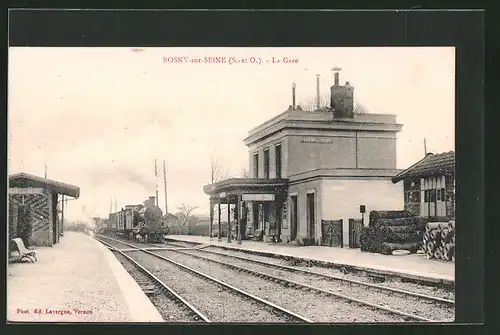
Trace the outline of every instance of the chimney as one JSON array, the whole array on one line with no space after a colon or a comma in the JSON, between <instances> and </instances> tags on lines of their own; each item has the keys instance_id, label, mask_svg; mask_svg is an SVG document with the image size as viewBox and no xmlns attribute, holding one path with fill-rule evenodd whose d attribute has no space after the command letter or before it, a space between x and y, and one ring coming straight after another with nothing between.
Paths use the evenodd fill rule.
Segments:
<instances>
[{"instance_id":1,"label":"chimney","mask_svg":"<svg viewBox=\"0 0 500 335\"><path fill-rule=\"evenodd\" d=\"M296 91L296 86L295 81L292 85L292 107L295 111L296 105L296 96L295 89Z\"/></svg>"},{"instance_id":2,"label":"chimney","mask_svg":"<svg viewBox=\"0 0 500 335\"><path fill-rule=\"evenodd\" d=\"M320 76L318 73L316 76L317 79L316 84L317 82L316 102L317 108L315 109L319 110L320 108Z\"/></svg>"},{"instance_id":3,"label":"chimney","mask_svg":"<svg viewBox=\"0 0 500 335\"><path fill-rule=\"evenodd\" d=\"M341 68L339 67L335 67L331 70L334 72L334 86L339 86L339 71L341 71Z\"/></svg>"},{"instance_id":4,"label":"chimney","mask_svg":"<svg viewBox=\"0 0 500 335\"><path fill-rule=\"evenodd\" d=\"M343 119L346 118L353 118L354 116L353 96L354 86L353 88L347 80L345 86L339 86L339 72L342 69L338 67L334 67L332 70L334 73L334 85L330 87L331 93L331 109L334 115L333 114L334 119L339 118Z\"/></svg>"},{"instance_id":5,"label":"chimney","mask_svg":"<svg viewBox=\"0 0 500 335\"><path fill-rule=\"evenodd\" d=\"M154 196L150 196L149 199L148 199L144 202L146 206L147 207L152 207L156 205L156 197Z\"/></svg>"}]
</instances>

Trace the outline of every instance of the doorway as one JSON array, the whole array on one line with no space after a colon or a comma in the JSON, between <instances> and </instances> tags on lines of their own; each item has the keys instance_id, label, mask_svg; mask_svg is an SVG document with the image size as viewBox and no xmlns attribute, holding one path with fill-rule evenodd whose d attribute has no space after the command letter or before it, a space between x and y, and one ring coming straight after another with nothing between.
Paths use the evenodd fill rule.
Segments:
<instances>
[{"instance_id":1,"label":"doorway","mask_svg":"<svg viewBox=\"0 0 500 335\"><path fill-rule=\"evenodd\" d=\"M259 212L260 204L257 202L253 202L252 206L253 226L253 230L254 232L258 230L259 230Z\"/></svg>"},{"instance_id":2,"label":"doorway","mask_svg":"<svg viewBox=\"0 0 500 335\"><path fill-rule=\"evenodd\" d=\"M307 216L308 232L309 238L315 239L315 194L313 193L308 193L307 196Z\"/></svg>"},{"instance_id":3,"label":"doorway","mask_svg":"<svg viewBox=\"0 0 500 335\"><path fill-rule=\"evenodd\" d=\"M297 208L298 210L297 196L291 196L291 229L290 240L295 240L297 236L297 225L298 217Z\"/></svg>"}]
</instances>

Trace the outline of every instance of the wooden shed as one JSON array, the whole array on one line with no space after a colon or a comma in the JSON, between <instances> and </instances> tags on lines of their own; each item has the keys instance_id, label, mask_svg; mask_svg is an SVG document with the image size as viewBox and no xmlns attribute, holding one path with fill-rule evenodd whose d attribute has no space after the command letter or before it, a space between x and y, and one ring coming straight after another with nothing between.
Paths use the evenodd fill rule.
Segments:
<instances>
[{"instance_id":1,"label":"wooden shed","mask_svg":"<svg viewBox=\"0 0 500 335\"><path fill-rule=\"evenodd\" d=\"M428 153L424 158L398 174L391 179L394 184L403 181L404 185L404 197L405 209L421 217L428 218L436 218L455 219L455 153L452 151L444 153L436 154Z\"/></svg>"},{"instance_id":2,"label":"wooden shed","mask_svg":"<svg viewBox=\"0 0 500 335\"><path fill-rule=\"evenodd\" d=\"M76 186L24 173L20 173L9 176L9 239L19 236L19 210L27 208L29 210L32 229L29 239L29 244L39 246L51 246L59 242L60 236L64 229L64 203L71 197L77 199L80 195L80 189Z\"/></svg>"}]
</instances>

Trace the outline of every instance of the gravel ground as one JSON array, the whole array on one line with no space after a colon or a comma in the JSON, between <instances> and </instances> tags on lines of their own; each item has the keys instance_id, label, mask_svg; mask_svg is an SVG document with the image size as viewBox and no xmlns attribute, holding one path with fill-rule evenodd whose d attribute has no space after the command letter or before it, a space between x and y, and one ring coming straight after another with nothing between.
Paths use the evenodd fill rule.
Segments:
<instances>
[{"instance_id":1,"label":"gravel ground","mask_svg":"<svg viewBox=\"0 0 500 335\"><path fill-rule=\"evenodd\" d=\"M166 241L165 244L166 245L174 247L195 247L199 245L201 244L196 243L192 243L180 241L171 241L173 242Z\"/></svg>"},{"instance_id":2,"label":"gravel ground","mask_svg":"<svg viewBox=\"0 0 500 335\"><path fill-rule=\"evenodd\" d=\"M420 316L433 320L444 322L454 321L454 307L449 307L441 305L435 305L429 301L413 299L406 296L396 295L389 295L384 292L380 292L370 289L348 284L344 282L328 280L317 276L310 275L303 273L295 273L290 271L273 268L253 263L249 261L245 261L227 257L210 254L202 251L195 251L191 250L182 252L202 256L211 259L224 262L229 262L234 265L268 274L285 279L295 281L349 296L355 298L365 300L378 305ZM408 299L412 299L412 303L408 304Z\"/></svg>"},{"instance_id":3,"label":"gravel ground","mask_svg":"<svg viewBox=\"0 0 500 335\"><path fill-rule=\"evenodd\" d=\"M454 300L455 298L455 292L444 288L420 285L418 283L400 282L402 281L388 278L385 282L376 284L387 287L404 290L416 293L423 294L445 299ZM256 260L268 262L270 264L275 264L293 266L304 267L304 264L298 264L287 260L263 256L236 251L222 249L217 247L208 247L202 250L221 252L228 255L234 255ZM316 272L335 276L343 278L356 280L369 283L375 283L364 273L344 273L337 269L333 268L327 268L315 266L307 266L307 269Z\"/></svg>"},{"instance_id":4,"label":"gravel ground","mask_svg":"<svg viewBox=\"0 0 500 335\"><path fill-rule=\"evenodd\" d=\"M215 246L205 248L202 250L221 252L228 255L234 255L267 262L267 263L272 264L284 265L300 267L307 267L308 270L314 271L319 273L331 275L343 278L357 280L362 282L373 283L373 280L364 273L360 272L356 273L345 273L335 268L329 268L314 266L309 266L306 264L300 264L295 261L291 261L278 258L263 256L243 252L224 249ZM386 281L381 283L377 282L376 284L381 286L408 291L416 293L428 295L440 298L451 300L455 300L455 291L440 287L420 285L418 283L406 282L402 282L398 279L386 278ZM162 245L155 245L158 246L177 247L182 246L191 247L197 245L189 242L176 241L171 243L167 242ZM144 247L144 245L136 242L130 243L140 247Z\"/></svg>"},{"instance_id":5,"label":"gravel ground","mask_svg":"<svg viewBox=\"0 0 500 335\"><path fill-rule=\"evenodd\" d=\"M189 315L189 313L180 306L173 300L161 292L156 283L141 271L127 259L119 253L114 253L114 254L124 267L137 282L143 282L150 283L158 288L154 296L149 296L149 298L153 304L161 314L165 321L170 322L196 322Z\"/></svg>"},{"instance_id":6,"label":"gravel ground","mask_svg":"<svg viewBox=\"0 0 500 335\"><path fill-rule=\"evenodd\" d=\"M156 251L155 253L166 256L181 263L242 289L246 291L290 310L294 312L305 316L316 322L324 322L328 323L341 322L405 322L403 318L367 308L361 307L360 305L332 297L326 297L315 293L282 286L280 284L246 274L206 261L199 260L192 257L169 251Z\"/></svg>"},{"instance_id":7,"label":"gravel ground","mask_svg":"<svg viewBox=\"0 0 500 335\"><path fill-rule=\"evenodd\" d=\"M151 272L204 314L213 322L263 322L267 323L288 322L285 318L274 314L263 306L226 290L219 285L205 280L193 274L189 273L170 263L147 254L140 252L130 254L131 257Z\"/></svg>"}]
</instances>

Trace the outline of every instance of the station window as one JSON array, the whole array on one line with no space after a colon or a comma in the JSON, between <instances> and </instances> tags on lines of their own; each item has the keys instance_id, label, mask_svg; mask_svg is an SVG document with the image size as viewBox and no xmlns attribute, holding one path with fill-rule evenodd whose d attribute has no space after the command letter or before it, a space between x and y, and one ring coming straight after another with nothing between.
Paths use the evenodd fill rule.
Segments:
<instances>
[{"instance_id":1,"label":"station window","mask_svg":"<svg viewBox=\"0 0 500 335\"><path fill-rule=\"evenodd\" d=\"M279 179L281 178L281 169L282 155L281 144L277 144L275 147L275 154L276 154L275 158L276 162L275 161L276 173L276 178Z\"/></svg>"},{"instance_id":2,"label":"station window","mask_svg":"<svg viewBox=\"0 0 500 335\"><path fill-rule=\"evenodd\" d=\"M430 197L430 202L436 202L436 190L434 189L432 190L430 190L430 194L429 199Z\"/></svg>"},{"instance_id":3,"label":"station window","mask_svg":"<svg viewBox=\"0 0 500 335\"><path fill-rule=\"evenodd\" d=\"M264 149L264 178L269 178L269 167L270 169L269 160L269 148L265 148L267 149Z\"/></svg>"},{"instance_id":4,"label":"station window","mask_svg":"<svg viewBox=\"0 0 500 335\"><path fill-rule=\"evenodd\" d=\"M259 176L259 160L258 153L255 153L253 157L254 161L253 167L254 171L253 170L254 178L258 178Z\"/></svg>"}]
</instances>

